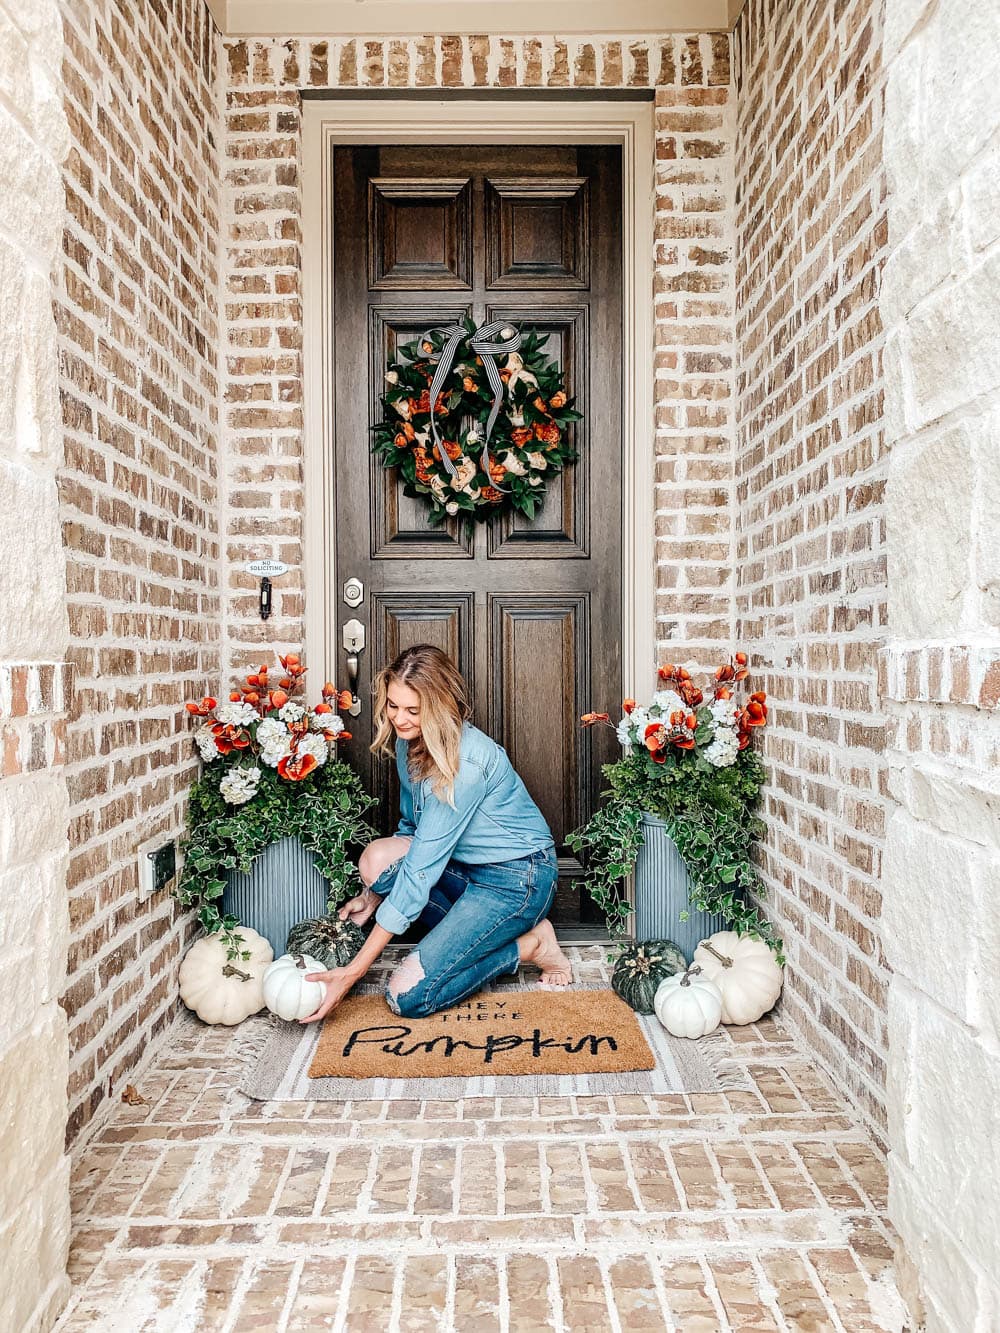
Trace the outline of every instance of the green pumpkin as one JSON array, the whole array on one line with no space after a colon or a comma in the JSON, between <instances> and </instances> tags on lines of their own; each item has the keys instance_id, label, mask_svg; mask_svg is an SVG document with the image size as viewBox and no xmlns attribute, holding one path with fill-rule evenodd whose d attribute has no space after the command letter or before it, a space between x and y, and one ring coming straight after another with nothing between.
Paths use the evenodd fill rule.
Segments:
<instances>
[{"instance_id":1,"label":"green pumpkin","mask_svg":"<svg viewBox=\"0 0 1000 1333\"><path fill-rule=\"evenodd\" d=\"M687 962L680 948L668 940L652 940L625 947L616 961L612 976L612 987L618 995L636 1011L642 1014L652 1014L654 1010L654 998L661 982L666 978L686 970Z\"/></svg>"},{"instance_id":2,"label":"green pumpkin","mask_svg":"<svg viewBox=\"0 0 1000 1333\"><path fill-rule=\"evenodd\" d=\"M336 915L304 920L294 925L289 933L285 951L290 954L304 953L323 963L327 969L345 966L358 953L366 938L364 931L354 923L340 920Z\"/></svg>"}]
</instances>

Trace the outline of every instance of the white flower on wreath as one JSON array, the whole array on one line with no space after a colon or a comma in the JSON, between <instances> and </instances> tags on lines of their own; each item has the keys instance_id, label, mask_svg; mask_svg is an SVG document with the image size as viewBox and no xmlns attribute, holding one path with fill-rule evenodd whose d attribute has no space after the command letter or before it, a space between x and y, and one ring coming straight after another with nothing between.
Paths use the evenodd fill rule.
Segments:
<instances>
[{"instance_id":1,"label":"white flower on wreath","mask_svg":"<svg viewBox=\"0 0 1000 1333\"><path fill-rule=\"evenodd\" d=\"M325 739L321 736L311 733L307 733L299 738L297 745L297 751L299 755L312 755L320 766L326 763L329 752L329 748Z\"/></svg>"},{"instance_id":2,"label":"white flower on wreath","mask_svg":"<svg viewBox=\"0 0 1000 1333\"><path fill-rule=\"evenodd\" d=\"M735 763L739 753L739 744L737 734L731 727L717 726L713 740L704 750L704 757L714 766L720 768L728 767Z\"/></svg>"},{"instance_id":3,"label":"white flower on wreath","mask_svg":"<svg viewBox=\"0 0 1000 1333\"><path fill-rule=\"evenodd\" d=\"M535 487L539 487L543 485L543 480L540 476L536 475L532 475L530 478L530 485Z\"/></svg>"},{"instance_id":4,"label":"white flower on wreath","mask_svg":"<svg viewBox=\"0 0 1000 1333\"><path fill-rule=\"evenodd\" d=\"M457 502L453 501L448 501L445 505L446 512L450 515L453 516L457 514L459 510L459 506Z\"/></svg>"},{"instance_id":5,"label":"white flower on wreath","mask_svg":"<svg viewBox=\"0 0 1000 1333\"><path fill-rule=\"evenodd\" d=\"M287 723L292 723L300 721L305 714L306 710L302 705L292 701L287 701L278 711L278 717L283 721Z\"/></svg>"},{"instance_id":6,"label":"white flower on wreath","mask_svg":"<svg viewBox=\"0 0 1000 1333\"><path fill-rule=\"evenodd\" d=\"M224 725L241 726L246 726L257 720L259 715L256 708L252 704L243 702L226 702L217 706L215 713L217 720Z\"/></svg>"},{"instance_id":7,"label":"white flower on wreath","mask_svg":"<svg viewBox=\"0 0 1000 1333\"><path fill-rule=\"evenodd\" d=\"M457 461L455 474L450 481L451 488L456 491L466 491L475 475L477 470L475 464L469 459L462 457Z\"/></svg>"},{"instance_id":8,"label":"white flower on wreath","mask_svg":"<svg viewBox=\"0 0 1000 1333\"><path fill-rule=\"evenodd\" d=\"M522 412L511 412L509 415L509 419L512 426L519 427L524 427L524 417Z\"/></svg>"},{"instance_id":9,"label":"white flower on wreath","mask_svg":"<svg viewBox=\"0 0 1000 1333\"><path fill-rule=\"evenodd\" d=\"M545 470L547 467L547 460L541 453L536 451L528 454L528 460L532 467L539 470Z\"/></svg>"},{"instance_id":10,"label":"white flower on wreath","mask_svg":"<svg viewBox=\"0 0 1000 1333\"><path fill-rule=\"evenodd\" d=\"M394 386L398 384L399 380L398 372L394 370L390 370L385 373L385 381L389 384Z\"/></svg>"},{"instance_id":11,"label":"white flower on wreath","mask_svg":"<svg viewBox=\"0 0 1000 1333\"><path fill-rule=\"evenodd\" d=\"M401 398L393 403L392 405L397 414L406 421L410 418L410 413L409 400L406 398Z\"/></svg>"},{"instance_id":12,"label":"white flower on wreath","mask_svg":"<svg viewBox=\"0 0 1000 1333\"><path fill-rule=\"evenodd\" d=\"M510 353L507 358L506 368L512 372L508 381L508 392L510 392L519 381L537 389L538 382L535 376L524 369L524 361L518 353Z\"/></svg>"},{"instance_id":13,"label":"white flower on wreath","mask_svg":"<svg viewBox=\"0 0 1000 1333\"><path fill-rule=\"evenodd\" d=\"M262 775L261 769L255 767L251 768L233 767L220 781L220 793L229 804L240 805L247 803L257 792Z\"/></svg>"},{"instance_id":14,"label":"white flower on wreath","mask_svg":"<svg viewBox=\"0 0 1000 1333\"><path fill-rule=\"evenodd\" d=\"M201 758L205 762L211 762L219 757L220 753L217 746L211 725L204 722L194 734L194 740Z\"/></svg>"},{"instance_id":15,"label":"white flower on wreath","mask_svg":"<svg viewBox=\"0 0 1000 1333\"><path fill-rule=\"evenodd\" d=\"M502 466L511 474L517 476L522 476L526 475L528 470L520 460L511 452L507 452L499 460Z\"/></svg>"},{"instance_id":16,"label":"white flower on wreath","mask_svg":"<svg viewBox=\"0 0 1000 1333\"><path fill-rule=\"evenodd\" d=\"M480 437L478 432L474 429L468 431L465 438L465 442L467 446L474 447L480 443Z\"/></svg>"}]
</instances>

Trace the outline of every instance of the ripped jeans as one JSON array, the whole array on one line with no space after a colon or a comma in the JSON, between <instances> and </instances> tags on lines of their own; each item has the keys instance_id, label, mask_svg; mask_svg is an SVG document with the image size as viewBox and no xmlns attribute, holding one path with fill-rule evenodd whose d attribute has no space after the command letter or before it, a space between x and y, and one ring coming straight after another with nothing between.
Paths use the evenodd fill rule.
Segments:
<instances>
[{"instance_id":1,"label":"ripped jeans","mask_svg":"<svg viewBox=\"0 0 1000 1333\"><path fill-rule=\"evenodd\" d=\"M471 865L451 859L434 888L420 919L432 927L418 945L414 947L390 978L386 999L393 1012L402 1017L422 1017L460 1002L497 976L516 973L520 961L516 939L546 917L554 898L558 874L555 850L551 846L525 857L495 864ZM374 893L388 894L397 868L395 864L388 867L371 886Z\"/></svg>"}]
</instances>

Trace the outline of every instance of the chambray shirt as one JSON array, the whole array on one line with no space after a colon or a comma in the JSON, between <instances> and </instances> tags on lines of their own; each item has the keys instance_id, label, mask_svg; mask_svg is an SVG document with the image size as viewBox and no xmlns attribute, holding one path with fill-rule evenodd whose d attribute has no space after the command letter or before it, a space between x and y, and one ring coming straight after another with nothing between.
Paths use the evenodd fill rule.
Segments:
<instances>
[{"instance_id":1,"label":"chambray shirt","mask_svg":"<svg viewBox=\"0 0 1000 1333\"><path fill-rule=\"evenodd\" d=\"M400 823L395 833L413 838L389 892L375 913L376 922L392 934L401 934L417 919L427 902L431 890L452 857L468 864L493 864L524 857L554 844L546 821L514 769L504 749L477 728L465 722L460 743L460 764L454 787L454 808L432 792L433 777L413 783L407 768L408 742L396 740L396 760L400 783Z\"/></svg>"}]
</instances>

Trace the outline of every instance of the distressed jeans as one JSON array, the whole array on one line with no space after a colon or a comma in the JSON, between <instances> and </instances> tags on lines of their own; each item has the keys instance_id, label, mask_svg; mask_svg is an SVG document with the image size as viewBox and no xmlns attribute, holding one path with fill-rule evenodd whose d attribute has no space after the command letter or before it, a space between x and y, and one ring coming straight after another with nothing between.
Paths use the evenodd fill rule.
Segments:
<instances>
[{"instance_id":1,"label":"distressed jeans","mask_svg":"<svg viewBox=\"0 0 1000 1333\"><path fill-rule=\"evenodd\" d=\"M494 864L470 865L451 859L432 892L419 920L432 927L391 976L385 998L393 1012L404 1017L425 1016L458 1003L497 976L516 973L520 961L516 939L546 917L555 895L558 872L555 851L552 846L522 858ZM371 886L374 893L388 894L397 867L389 866Z\"/></svg>"}]
</instances>

